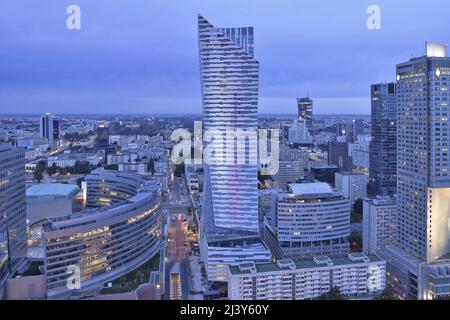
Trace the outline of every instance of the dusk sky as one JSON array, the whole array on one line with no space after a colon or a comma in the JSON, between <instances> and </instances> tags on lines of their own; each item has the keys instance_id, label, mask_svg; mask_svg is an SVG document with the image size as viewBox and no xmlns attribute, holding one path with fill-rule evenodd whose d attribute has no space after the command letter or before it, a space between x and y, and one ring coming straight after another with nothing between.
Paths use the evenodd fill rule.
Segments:
<instances>
[{"instance_id":1,"label":"dusk sky","mask_svg":"<svg viewBox=\"0 0 450 320\"><path fill-rule=\"evenodd\" d=\"M370 114L370 84L395 80L395 64L423 54L425 40L450 44L450 0L271 0L34 0L1 0L0 5L0 113L35 113L52 112L56 114L79 113L201 113L201 101L197 39L197 13L201 14L213 24L222 27L255 26L256 57L260 62L260 113L273 113L284 114L296 112L296 97L305 96L308 91L315 101L317 114ZM66 8L73 3L81 7L81 30L68 30L66 26ZM368 6L373 4L381 7L381 30L369 30L366 25Z\"/></svg>"}]
</instances>

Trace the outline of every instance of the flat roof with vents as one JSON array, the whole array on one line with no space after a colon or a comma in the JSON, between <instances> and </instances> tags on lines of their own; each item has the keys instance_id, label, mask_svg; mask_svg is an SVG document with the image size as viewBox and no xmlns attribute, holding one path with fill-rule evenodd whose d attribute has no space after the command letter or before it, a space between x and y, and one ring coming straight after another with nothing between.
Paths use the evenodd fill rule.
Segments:
<instances>
[{"instance_id":1,"label":"flat roof with vents","mask_svg":"<svg viewBox=\"0 0 450 320\"><path fill-rule=\"evenodd\" d=\"M231 275L258 273L273 272L286 270L288 267L290 270L305 269L309 269L329 267L334 267L346 265L352 265L373 262L383 262L383 260L375 255L357 254L353 254L329 257L327 256L320 256L311 258L295 259L296 260L287 259L279 260L275 263L265 263L261 264L247 263L236 266L229 266L228 268ZM291 265L289 261L293 262Z\"/></svg>"}]
</instances>

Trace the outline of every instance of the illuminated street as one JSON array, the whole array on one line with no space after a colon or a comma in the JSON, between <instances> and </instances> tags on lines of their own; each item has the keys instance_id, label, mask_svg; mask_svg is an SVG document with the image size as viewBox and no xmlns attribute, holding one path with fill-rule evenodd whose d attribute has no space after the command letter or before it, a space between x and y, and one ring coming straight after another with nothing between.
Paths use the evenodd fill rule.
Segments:
<instances>
[{"instance_id":1,"label":"illuminated street","mask_svg":"<svg viewBox=\"0 0 450 320\"><path fill-rule=\"evenodd\" d=\"M187 299L190 287L188 268L189 263L187 254L189 251L189 243L187 240L187 220L183 219L187 214L187 209L190 205L189 197L186 194L186 189L184 184L181 179L174 180L173 191L170 193L168 201L163 205L167 209L169 213L166 220L168 225L168 233L166 253L165 280L165 295L168 300L170 283L168 280L171 270L178 262L180 266L180 270L182 293L183 299ZM171 205L166 205L167 202Z\"/></svg>"}]
</instances>

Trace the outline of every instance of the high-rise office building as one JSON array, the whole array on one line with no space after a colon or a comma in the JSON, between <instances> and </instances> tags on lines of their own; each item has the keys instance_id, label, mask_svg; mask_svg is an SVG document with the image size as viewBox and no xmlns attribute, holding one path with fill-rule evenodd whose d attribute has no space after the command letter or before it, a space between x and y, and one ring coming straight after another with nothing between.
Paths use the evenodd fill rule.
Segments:
<instances>
[{"instance_id":1,"label":"high-rise office building","mask_svg":"<svg viewBox=\"0 0 450 320\"><path fill-rule=\"evenodd\" d=\"M308 129L307 121L303 119L297 119L292 122L292 123L289 129L288 138L290 144L312 144L312 138Z\"/></svg>"},{"instance_id":2,"label":"high-rise office building","mask_svg":"<svg viewBox=\"0 0 450 320\"><path fill-rule=\"evenodd\" d=\"M58 142L60 138L60 133L59 120L55 119L52 114L48 113L47 113L41 117L40 122L40 137L45 139L51 144L55 142Z\"/></svg>"},{"instance_id":3,"label":"high-rise office building","mask_svg":"<svg viewBox=\"0 0 450 320\"><path fill-rule=\"evenodd\" d=\"M342 171L351 171L353 167L353 162L352 158L349 154L349 147L348 142L342 142L334 141L328 143L328 165L334 165L338 167Z\"/></svg>"},{"instance_id":4,"label":"high-rise office building","mask_svg":"<svg viewBox=\"0 0 450 320\"><path fill-rule=\"evenodd\" d=\"M1 292L2 283L8 275L14 274L25 261L27 253L26 213L25 176L25 155L23 150L19 148L14 148L8 144L1 144L0 147L0 294Z\"/></svg>"},{"instance_id":5,"label":"high-rise office building","mask_svg":"<svg viewBox=\"0 0 450 320\"><path fill-rule=\"evenodd\" d=\"M365 132L364 127L364 121L361 119L357 119L353 120L353 142L355 142L358 140L358 136L363 135L364 135Z\"/></svg>"},{"instance_id":6,"label":"high-rise office building","mask_svg":"<svg viewBox=\"0 0 450 320\"><path fill-rule=\"evenodd\" d=\"M313 113L313 100L307 97L308 98L297 98L298 113L298 117L305 120L307 125L308 129L311 129L313 125L313 121L312 117Z\"/></svg>"},{"instance_id":7,"label":"high-rise office building","mask_svg":"<svg viewBox=\"0 0 450 320\"><path fill-rule=\"evenodd\" d=\"M376 84L371 86L371 132L372 140L370 144L369 162L370 160L369 173L370 179L368 189L368 193L370 197L381 196L393 196L397 191L397 114L396 87L396 83L386 83L384 84Z\"/></svg>"},{"instance_id":8,"label":"high-rise office building","mask_svg":"<svg viewBox=\"0 0 450 320\"><path fill-rule=\"evenodd\" d=\"M109 127L107 126L99 126L97 129L96 133L96 137L95 144L97 147L108 147L109 145Z\"/></svg>"},{"instance_id":9,"label":"high-rise office building","mask_svg":"<svg viewBox=\"0 0 450 320\"><path fill-rule=\"evenodd\" d=\"M449 127L449 112L450 58L444 57L425 56L397 65L397 75L398 138L398 156L399 242L403 248L419 259L430 262L450 251L449 243L450 231L448 227L449 212L442 205L447 201L446 192L450 192L450 163L449 150L450 146Z\"/></svg>"},{"instance_id":10,"label":"high-rise office building","mask_svg":"<svg viewBox=\"0 0 450 320\"><path fill-rule=\"evenodd\" d=\"M268 261L269 251L261 242L259 238L258 197L257 177L258 165L251 162L251 155L256 153L257 146L246 141L245 164L212 162L204 165L205 179L202 222L202 239L201 254L207 270L209 280L226 281L227 272L226 265L246 261ZM243 130L256 132L258 127L258 107L259 63L254 56L254 31L252 27L230 28L216 28L199 14L198 21L198 30L203 112L203 125L205 130L215 130L220 134L225 134L227 130Z\"/></svg>"},{"instance_id":11,"label":"high-rise office building","mask_svg":"<svg viewBox=\"0 0 450 320\"><path fill-rule=\"evenodd\" d=\"M8 236L7 223L6 219L5 210L4 206L5 202L6 195L2 193L0 196L0 300L4 295L3 291L4 286L4 282L9 274L9 257Z\"/></svg>"},{"instance_id":12,"label":"high-rise office building","mask_svg":"<svg viewBox=\"0 0 450 320\"><path fill-rule=\"evenodd\" d=\"M356 119L352 120L345 120L341 122L336 124L336 135L345 138L345 141L351 143L351 142L355 142L358 140L358 136L363 135L364 135L365 132L364 127L364 121L361 119Z\"/></svg>"},{"instance_id":13,"label":"high-rise office building","mask_svg":"<svg viewBox=\"0 0 450 320\"><path fill-rule=\"evenodd\" d=\"M426 55L397 65L397 127L398 151L397 165L398 223L397 240L399 247L387 247L386 257L388 262L394 266L398 279L402 279L408 295L423 299L450 298L450 209L449 205L450 189L450 160L449 156L450 140L449 132L450 72L450 59L447 55L447 46L427 42Z\"/></svg>"},{"instance_id":14,"label":"high-rise office building","mask_svg":"<svg viewBox=\"0 0 450 320\"><path fill-rule=\"evenodd\" d=\"M53 141L54 141L58 142L60 138L60 123L58 119L53 119L53 129L52 133Z\"/></svg>"},{"instance_id":15,"label":"high-rise office building","mask_svg":"<svg viewBox=\"0 0 450 320\"><path fill-rule=\"evenodd\" d=\"M354 133L354 123L349 121L345 121L343 122L337 123L336 128L336 136L345 138L346 143L347 142L351 142L353 141Z\"/></svg>"}]
</instances>

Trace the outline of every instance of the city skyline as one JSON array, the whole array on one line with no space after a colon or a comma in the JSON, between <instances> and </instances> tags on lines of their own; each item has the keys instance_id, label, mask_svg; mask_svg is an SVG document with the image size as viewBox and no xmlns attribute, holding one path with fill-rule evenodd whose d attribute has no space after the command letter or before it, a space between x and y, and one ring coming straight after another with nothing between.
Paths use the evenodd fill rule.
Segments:
<instances>
[{"instance_id":1,"label":"city skyline","mask_svg":"<svg viewBox=\"0 0 450 320\"><path fill-rule=\"evenodd\" d=\"M261 315L276 300L450 300L450 60L444 12L448 5L439 0L425 5L425 0L410 0L414 7L387 1L337 4L323 0L321 11L308 0L271 5L265 0L219 0L211 6L202 0L168 0L166 4L137 0L120 12L121 0L108 5L106 0L82 0L78 3L47 6L27 24L10 10L25 9L22 4L0 5L0 35L6 38L0 45L0 300L183 300L186 305L166 309L179 315ZM213 307L203 307L211 300L226 301L232 313ZM34 105L31 113L20 107L29 101ZM236 300L254 300L254 305L242 304ZM405 52L417 52L407 58Z\"/></svg>"},{"instance_id":2,"label":"city skyline","mask_svg":"<svg viewBox=\"0 0 450 320\"><path fill-rule=\"evenodd\" d=\"M99 0L95 2L79 1L82 17L81 30L66 30L65 25L67 17L66 6L46 6L42 3L1 4L3 47L8 49L1 51L0 109L2 113L103 113L181 113L188 109L195 113L201 113L201 103L198 93L198 73L197 59L198 49L195 45L195 26L192 22L198 12L213 17L222 25L239 25L241 20L257 28L257 59L261 61L260 114L278 113L295 114L295 98L309 94L315 102L315 114L370 114L369 84L394 81L395 75L395 63L421 54L423 41L430 40L446 43L450 42L445 31L444 9L450 5L443 1L426 2L419 0L408 6L387 1L379 1L382 21L381 30L369 30L366 25L368 1L339 4L327 0L321 9L314 7L313 1L286 1L283 5L271 6L268 2L252 1L239 2L240 11L234 10L236 4L228 1L211 4L199 1L192 3L173 1L167 4L155 3L138 3L131 6L119 1L113 3ZM174 26L164 23L165 19L172 19L177 22ZM159 32L158 25L165 25L164 35ZM21 10L22 6L32 9L27 13ZM423 16L419 23L411 17ZM268 17L277 23L266 24ZM121 7L126 5L128 10L124 14ZM112 16L116 17L114 24L108 19ZM279 54L283 54L284 59L278 59ZM409 37L411 30L416 36Z\"/></svg>"}]
</instances>

